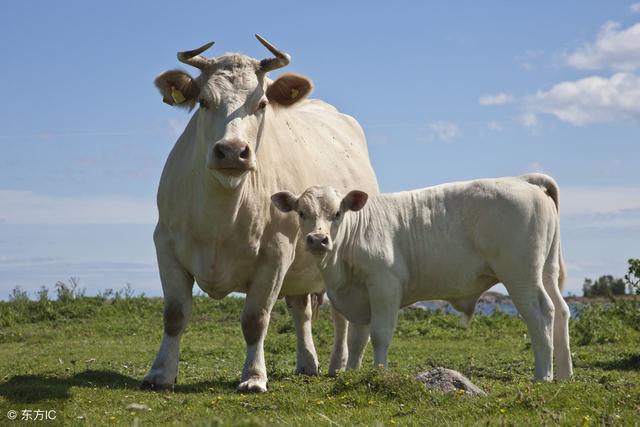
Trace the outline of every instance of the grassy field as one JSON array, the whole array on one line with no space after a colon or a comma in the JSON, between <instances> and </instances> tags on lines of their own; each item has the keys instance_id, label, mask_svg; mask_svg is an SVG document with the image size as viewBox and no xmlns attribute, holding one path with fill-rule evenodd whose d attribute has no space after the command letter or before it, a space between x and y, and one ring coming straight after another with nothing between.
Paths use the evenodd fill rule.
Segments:
<instances>
[{"instance_id":1,"label":"grassy field","mask_svg":"<svg viewBox=\"0 0 640 427\"><path fill-rule=\"evenodd\" d=\"M110 300L91 298L63 301L0 302L0 425L19 425L6 417L7 411L29 409L56 410L57 419L49 424L81 425L256 425L596 425L640 425L640 324L612 310L593 308L571 324L575 377L571 382L533 383L533 358L523 321L503 315L475 318L470 329L461 328L455 315L431 314L415 309L404 310L390 352L390 370L369 369L343 374L339 378L294 376L295 346L293 327L282 301L277 303L266 344L270 391L262 395L244 395L234 392L245 355L238 318L243 300L228 298L220 302L197 296L191 322L183 338L178 384L174 393L139 392L137 386L148 369L160 343L162 303L161 299L125 298ZM488 393L488 397L470 397L429 391L412 379L416 372L440 365L461 371ZM320 319L314 326L316 344L325 373L333 334L327 310L323 308ZM126 409L131 402L146 405L149 410L139 412ZM371 347L367 348L366 365L371 365Z\"/></svg>"}]
</instances>

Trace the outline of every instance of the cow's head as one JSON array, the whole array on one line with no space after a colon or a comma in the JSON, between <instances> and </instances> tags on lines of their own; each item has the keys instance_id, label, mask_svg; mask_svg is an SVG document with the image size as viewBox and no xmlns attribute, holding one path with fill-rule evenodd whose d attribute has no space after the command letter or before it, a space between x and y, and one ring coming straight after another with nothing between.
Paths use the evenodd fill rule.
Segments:
<instances>
[{"instance_id":1,"label":"cow's head","mask_svg":"<svg viewBox=\"0 0 640 427\"><path fill-rule=\"evenodd\" d=\"M273 82L266 78L266 72L286 66L290 60L290 56L276 48L257 34L257 38L275 57L258 60L239 54L228 54L210 59L199 55L212 46L213 41L195 50L178 53L178 60L200 69L200 75L195 78L180 70L167 71L157 77L155 82L166 104L191 109L198 105L196 138L205 148L202 152L202 164L210 170L216 179L223 187L231 189L238 187L250 171L257 170L256 154L265 118L270 108L288 107L303 99L312 90L312 83L308 78L294 74L285 74Z\"/></svg>"},{"instance_id":2,"label":"cow's head","mask_svg":"<svg viewBox=\"0 0 640 427\"><path fill-rule=\"evenodd\" d=\"M282 212L297 212L301 231L305 239L306 248L314 255L324 255L333 250L339 228L345 215L350 211L358 211L364 207L368 198L367 193L356 190L350 192L344 197L333 188L314 186L307 189L298 197L287 191L280 192L271 196L272 204Z\"/></svg>"}]
</instances>

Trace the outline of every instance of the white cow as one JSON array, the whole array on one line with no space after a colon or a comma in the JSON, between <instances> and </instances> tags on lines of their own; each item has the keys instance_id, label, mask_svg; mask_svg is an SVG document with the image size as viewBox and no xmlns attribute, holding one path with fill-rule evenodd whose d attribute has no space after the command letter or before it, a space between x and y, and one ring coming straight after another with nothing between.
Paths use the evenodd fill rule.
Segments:
<instances>
[{"instance_id":1,"label":"white cow","mask_svg":"<svg viewBox=\"0 0 640 427\"><path fill-rule=\"evenodd\" d=\"M479 296L496 283L503 282L528 327L535 358L535 378L547 381L553 378L552 351L555 355L559 378L569 378L572 374L568 329L569 308L561 296L564 269L560 246L560 233L558 209L558 187L552 178L541 174L453 183L413 191L378 195L368 199L364 191L351 191L344 197L331 187L310 187L298 197L288 192L273 194L272 201L282 212L297 211L308 250L317 256L331 302L349 321L362 325L370 325L375 364L387 365L387 353L400 307L422 300L438 299L447 300L470 319ZM361 335L349 340L348 368L358 368L367 341L366 326L361 326Z\"/></svg>"},{"instance_id":2,"label":"white cow","mask_svg":"<svg viewBox=\"0 0 640 427\"><path fill-rule=\"evenodd\" d=\"M311 334L311 308L309 294L323 291L324 283L312 257L303 250L296 220L272 208L269 196L280 188L301 191L310 185L325 182L343 190L356 185L376 194L378 189L362 129L352 117L340 113L333 107L319 100L304 100L313 85L306 77L286 73L273 82L266 77L267 72L287 65L291 58L261 38L256 36L275 57L260 61L240 54L228 54L210 59L199 55L213 43L192 51L178 53L178 59L199 69L201 74L195 78L180 70L166 71L155 80L165 103L191 108L200 105L171 152L163 170L157 197L159 219L154 236L164 297L164 335L158 354L141 387L147 389L171 389L177 377L180 338L190 317L193 281L212 298L222 298L232 292L247 293L240 323L248 350L238 390L264 392L268 388L263 346L272 307L278 297L286 296L297 331L297 373L318 374L318 362ZM329 373L334 374L346 364L346 320L336 316L336 333Z\"/></svg>"}]
</instances>

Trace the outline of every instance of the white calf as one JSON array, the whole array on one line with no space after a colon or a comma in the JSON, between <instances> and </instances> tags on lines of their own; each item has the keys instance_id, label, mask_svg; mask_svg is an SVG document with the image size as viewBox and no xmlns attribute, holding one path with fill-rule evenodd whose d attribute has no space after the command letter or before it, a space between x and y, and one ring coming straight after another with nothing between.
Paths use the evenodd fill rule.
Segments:
<instances>
[{"instance_id":1,"label":"white calf","mask_svg":"<svg viewBox=\"0 0 640 427\"><path fill-rule=\"evenodd\" d=\"M272 195L273 204L284 212L297 210L307 249L317 257L332 304L353 323L361 325L350 332L348 368L359 367L369 325L374 349L374 363L386 366L388 346L394 331L399 308L420 300L445 299L470 319L479 296L496 283L503 282L528 327L534 353L536 379L548 381L553 379L552 352L556 359L559 378L569 378L572 374L568 329L569 308L560 294L565 273L561 254L558 206L558 187L552 178L539 173L520 177L489 179L447 184L413 191L373 196L367 204L367 193L355 190L343 197L331 187L310 187L298 197L286 191Z\"/></svg>"}]
</instances>

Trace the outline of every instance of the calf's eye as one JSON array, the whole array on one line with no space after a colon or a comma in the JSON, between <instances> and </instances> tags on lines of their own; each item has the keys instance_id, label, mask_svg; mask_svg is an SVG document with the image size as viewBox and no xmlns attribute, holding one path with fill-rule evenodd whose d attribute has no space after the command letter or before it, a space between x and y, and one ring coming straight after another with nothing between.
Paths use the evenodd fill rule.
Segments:
<instances>
[{"instance_id":1,"label":"calf's eye","mask_svg":"<svg viewBox=\"0 0 640 427\"><path fill-rule=\"evenodd\" d=\"M302 219L306 218L305 217L304 213L301 211L299 212L297 213L299 213L299 217Z\"/></svg>"},{"instance_id":2,"label":"calf's eye","mask_svg":"<svg viewBox=\"0 0 640 427\"><path fill-rule=\"evenodd\" d=\"M341 215L341 213L339 210L334 216L334 220L336 220L340 219Z\"/></svg>"},{"instance_id":3,"label":"calf's eye","mask_svg":"<svg viewBox=\"0 0 640 427\"><path fill-rule=\"evenodd\" d=\"M202 99L198 101L201 108L208 109L209 107L209 105L207 101Z\"/></svg>"}]
</instances>

